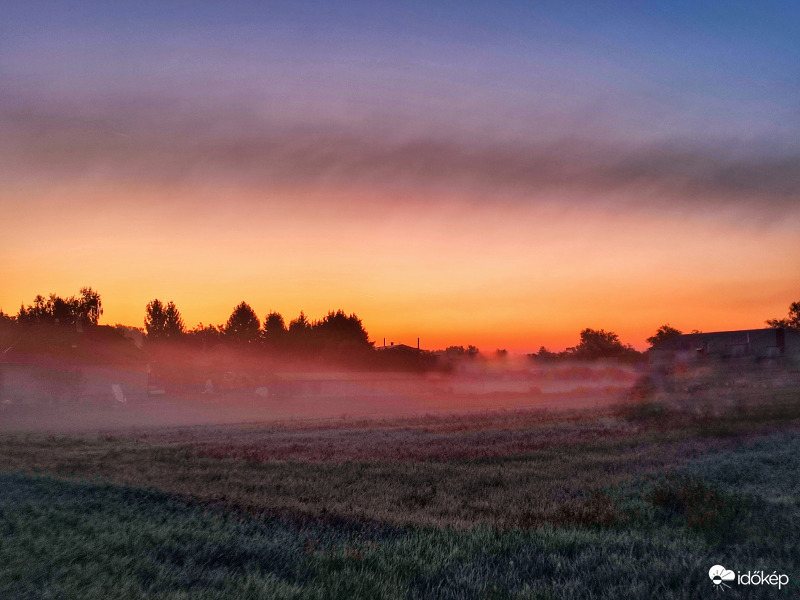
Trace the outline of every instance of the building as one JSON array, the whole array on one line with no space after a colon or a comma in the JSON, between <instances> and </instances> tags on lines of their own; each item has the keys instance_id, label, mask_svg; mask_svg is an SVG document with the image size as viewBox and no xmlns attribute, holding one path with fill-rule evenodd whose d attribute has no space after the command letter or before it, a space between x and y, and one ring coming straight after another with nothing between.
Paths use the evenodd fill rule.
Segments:
<instances>
[{"instance_id":1,"label":"building","mask_svg":"<svg viewBox=\"0 0 800 600\"><path fill-rule=\"evenodd\" d=\"M749 330L684 334L665 341L658 344L649 351L650 364L659 365L682 363L695 363L709 361L736 361L759 362L768 361L775 362L785 359L795 360L800 358L800 332L784 328L770 328Z\"/></svg>"}]
</instances>

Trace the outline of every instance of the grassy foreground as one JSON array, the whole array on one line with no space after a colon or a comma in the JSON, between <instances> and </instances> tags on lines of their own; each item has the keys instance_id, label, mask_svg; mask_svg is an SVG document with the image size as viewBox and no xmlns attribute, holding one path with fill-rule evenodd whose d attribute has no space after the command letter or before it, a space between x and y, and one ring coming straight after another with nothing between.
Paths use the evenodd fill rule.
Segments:
<instances>
[{"instance_id":1,"label":"grassy foreground","mask_svg":"<svg viewBox=\"0 0 800 600\"><path fill-rule=\"evenodd\" d=\"M800 592L800 479L800 435L787 433L760 438L749 444L692 461L683 467L656 474L630 477L587 494L585 500L614 508L605 524L509 529L488 525L466 528L380 525L355 518L305 518L231 509L159 491L103 482L58 479L51 476L5 472L0 478L0 598L606 598L702 598L716 591L707 570L716 563L739 572L759 570L787 574L791 581L780 590L770 584L729 589L731 597L796 597ZM185 456L184 460L211 460Z\"/></svg>"}]
</instances>

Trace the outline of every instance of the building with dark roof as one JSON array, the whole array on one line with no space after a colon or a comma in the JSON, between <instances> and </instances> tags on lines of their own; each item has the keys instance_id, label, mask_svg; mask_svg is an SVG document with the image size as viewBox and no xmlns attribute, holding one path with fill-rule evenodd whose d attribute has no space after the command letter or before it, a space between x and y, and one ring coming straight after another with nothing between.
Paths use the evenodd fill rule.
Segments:
<instances>
[{"instance_id":1,"label":"building with dark roof","mask_svg":"<svg viewBox=\"0 0 800 600\"><path fill-rule=\"evenodd\" d=\"M679 362L691 363L712 360L724 361L737 360L758 362L765 361L777 361L788 357L792 359L800 358L800 332L785 328L769 328L748 330L684 334L662 342L651 349L649 354L651 364L665 364Z\"/></svg>"}]
</instances>

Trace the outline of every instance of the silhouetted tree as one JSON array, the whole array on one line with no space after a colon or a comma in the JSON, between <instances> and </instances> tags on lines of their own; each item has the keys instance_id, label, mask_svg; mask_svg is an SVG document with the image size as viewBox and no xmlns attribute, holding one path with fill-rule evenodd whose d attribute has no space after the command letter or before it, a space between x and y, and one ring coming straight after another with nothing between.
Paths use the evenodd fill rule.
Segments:
<instances>
[{"instance_id":1,"label":"silhouetted tree","mask_svg":"<svg viewBox=\"0 0 800 600\"><path fill-rule=\"evenodd\" d=\"M68 324L75 323L77 302L72 297L73 302L70 302L70 299L66 300L51 293L48 303L48 308L55 323Z\"/></svg>"},{"instance_id":2,"label":"silhouetted tree","mask_svg":"<svg viewBox=\"0 0 800 600\"><path fill-rule=\"evenodd\" d=\"M639 359L642 355L629 345L623 345L620 341L617 334L613 332L607 332L603 329L597 330L587 328L580 332L580 343L576 347L567 349L566 353L569 357L582 360L593 360L605 358L620 358L632 360Z\"/></svg>"},{"instance_id":3,"label":"silhouetted tree","mask_svg":"<svg viewBox=\"0 0 800 600\"><path fill-rule=\"evenodd\" d=\"M145 330L148 338L152 340L159 339L166 337L166 317L163 304L160 300L154 299L146 305L146 315L144 321Z\"/></svg>"},{"instance_id":4,"label":"silhouetted tree","mask_svg":"<svg viewBox=\"0 0 800 600\"><path fill-rule=\"evenodd\" d=\"M224 332L227 339L237 342L244 343L251 343L258 339L261 325L253 309L244 301L237 305L234 309L226 324Z\"/></svg>"},{"instance_id":5,"label":"silhouetted tree","mask_svg":"<svg viewBox=\"0 0 800 600\"><path fill-rule=\"evenodd\" d=\"M217 326L211 325L205 326L200 322L195 328L187 332L186 334L191 341L199 343L204 347L218 343L222 340L224 325Z\"/></svg>"},{"instance_id":6,"label":"silhouetted tree","mask_svg":"<svg viewBox=\"0 0 800 600\"><path fill-rule=\"evenodd\" d=\"M16 319L21 323L53 323L74 325L78 322L88 325L96 325L102 312L102 305L99 293L88 286L80 289L80 295L63 298L53 293L47 298L41 295L36 296L32 305L21 306Z\"/></svg>"},{"instance_id":7,"label":"silhouetted tree","mask_svg":"<svg viewBox=\"0 0 800 600\"><path fill-rule=\"evenodd\" d=\"M290 322L287 332L287 340L292 346L299 347L305 346L310 343L310 339L312 326L302 310L299 316Z\"/></svg>"},{"instance_id":8,"label":"silhouetted tree","mask_svg":"<svg viewBox=\"0 0 800 600\"><path fill-rule=\"evenodd\" d=\"M653 336L647 338L646 342L650 343L651 347L668 340L673 339L683 334L681 331L667 324L660 326Z\"/></svg>"},{"instance_id":9,"label":"silhouetted tree","mask_svg":"<svg viewBox=\"0 0 800 600\"><path fill-rule=\"evenodd\" d=\"M538 352L529 356L533 358L540 361L551 361L556 360L559 356L559 354L554 352L549 351L545 346L541 346Z\"/></svg>"},{"instance_id":10,"label":"silhouetted tree","mask_svg":"<svg viewBox=\"0 0 800 600\"><path fill-rule=\"evenodd\" d=\"M263 335L265 342L270 346L278 346L282 344L286 341L287 329L285 325L283 317L278 312L270 312L265 319Z\"/></svg>"},{"instance_id":11,"label":"silhouetted tree","mask_svg":"<svg viewBox=\"0 0 800 600\"><path fill-rule=\"evenodd\" d=\"M44 297L40 295L37 295L34 300L33 304L26 307L23 302L16 317L19 323L37 323L51 321L50 316L45 309L46 301Z\"/></svg>"},{"instance_id":12,"label":"silhouetted tree","mask_svg":"<svg viewBox=\"0 0 800 600\"><path fill-rule=\"evenodd\" d=\"M765 322L772 328L785 328L794 330L800 332L800 301L790 303L788 318L779 319L770 319Z\"/></svg>"},{"instance_id":13,"label":"silhouetted tree","mask_svg":"<svg viewBox=\"0 0 800 600\"><path fill-rule=\"evenodd\" d=\"M164 309L164 337L171 339L177 338L185 333L185 325L180 313L173 302L169 301Z\"/></svg>"},{"instance_id":14,"label":"silhouetted tree","mask_svg":"<svg viewBox=\"0 0 800 600\"><path fill-rule=\"evenodd\" d=\"M80 294L77 300L77 311L83 322L93 325L98 325L99 317L103 314L101 298L99 293L90 287L84 287L79 290Z\"/></svg>"},{"instance_id":15,"label":"silhouetted tree","mask_svg":"<svg viewBox=\"0 0 800 600\"><path fill-rule=\"evenodd\" d=\"M337 347L345 345L353 347L369 347L373 345L368 338L368 334L364 328L362 322L355 314L347 315L341 309L334 312L329 312L322 320L315 323L312 327L313 336L324 346L331 347Z\"/></svg>"},{"instance_id":16,"label":"silhouetted tree","mask_svg":"<svg viewBox=\"0 0 800 600\"><path fill-rule=\"evenodd\" d=\"M471 358L477 357L480 353L479 349L475 345L470 345L466 348L460 345L447 347L444 353L449 358L458 358L462 357Z\"/></svg>"}]
</instances>

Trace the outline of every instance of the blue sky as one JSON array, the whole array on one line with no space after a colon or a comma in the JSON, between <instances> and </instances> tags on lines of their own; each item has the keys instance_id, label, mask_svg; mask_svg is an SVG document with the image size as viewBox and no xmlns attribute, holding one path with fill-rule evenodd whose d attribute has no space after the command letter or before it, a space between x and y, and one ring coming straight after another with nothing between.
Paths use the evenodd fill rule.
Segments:
<instances>
[{"instance_id":1,"label":"blue sky","mask_svg":"<svg viewBox=\"0 0 800 600\"><path fill-rule=\"evenodd\" d=\"M575 125L635 139L684 138L735 138L791 144L800 134L800 7L795 3L703 2L564 2L496 3L224 3L72 3L19 3L6 9L0 69L20 91L54 97L135 93L196 98L197 94L236 97L255 104L272 99L284 110L312 86L318 99L303 99L309 113L296 118L363 119L388 115L424 121L429 110L439 122L451 121L454 129L476 123L526 135L575 136ZM518 124L501 123L504 112Z\"/></svg>"}]
</instances>

